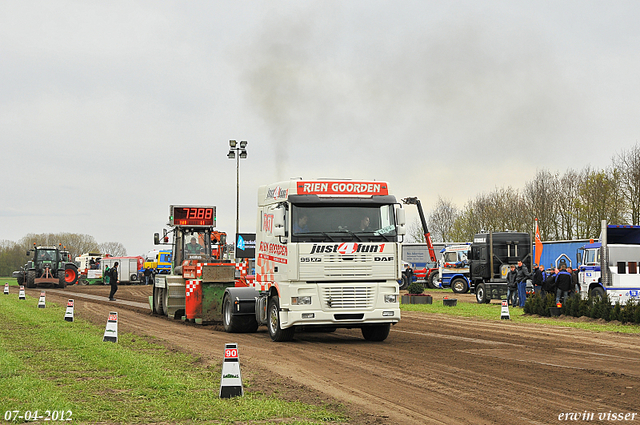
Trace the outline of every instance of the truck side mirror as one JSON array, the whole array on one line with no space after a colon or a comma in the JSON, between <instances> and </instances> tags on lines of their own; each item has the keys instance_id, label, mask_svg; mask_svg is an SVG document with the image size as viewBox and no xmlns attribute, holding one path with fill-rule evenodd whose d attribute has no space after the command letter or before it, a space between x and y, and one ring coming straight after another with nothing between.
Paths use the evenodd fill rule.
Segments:
<instances>
[{"instance_id":1,"label":"truck side mirror","mask_svg":"<svg viewBox=\"0 0 640 425\"><path fill-rule=\"evenodd\" d=\"M406 214L404 209L400 207L396 207L396 211L397 223L399 226L404 226L406 223Z\"/></svg>"},{"instance_id":2,"label":"truck side mirror","mask_svg":"<svg viewBox=\"0 0 640 425\"><path fill-rule=\"evenodd\" d=\"M396 207L395 212L396 212L397 230L397 234L400 235L404 235L406 234L406 230L405 226L406 222L406 214L404 209L400 207Z\"/></svg>"},{"instance_id":3,"label":"truck side mirror","mask_svg":"<svg viewBox=\"0 0 640 425\"><path fill-rule=\"evenodd\" d=\"M154 233L154 243L155 245L159 245L160 243L159 233Z\"/></svg>"}]
</instances>

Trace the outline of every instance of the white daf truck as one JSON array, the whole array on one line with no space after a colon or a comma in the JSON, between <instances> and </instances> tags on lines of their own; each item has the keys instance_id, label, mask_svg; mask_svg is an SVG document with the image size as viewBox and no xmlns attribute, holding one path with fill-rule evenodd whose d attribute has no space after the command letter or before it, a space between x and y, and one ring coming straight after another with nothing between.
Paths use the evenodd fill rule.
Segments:
<instances>
[{"instance_id":1,"label":"white daf truck","mask_svg":"<svg viewBox=\"0 0 640 425\"><path fill-rule=\"evenodd\" d=\"M365 340L382 341L388 337L390 326L400 320L398 281L401 275L401 254L400 239L406 232L404 211L394 196L390 196L387 183L379 181L292 180L259 187L258 201L255 280L246 287L227 288L223 302L223 325L228 332L252 332L260 325L265 324L273 341L287 341L292 339L296 328L333 330L337 328L360 328Z\"/></svg>"}]
</instances>

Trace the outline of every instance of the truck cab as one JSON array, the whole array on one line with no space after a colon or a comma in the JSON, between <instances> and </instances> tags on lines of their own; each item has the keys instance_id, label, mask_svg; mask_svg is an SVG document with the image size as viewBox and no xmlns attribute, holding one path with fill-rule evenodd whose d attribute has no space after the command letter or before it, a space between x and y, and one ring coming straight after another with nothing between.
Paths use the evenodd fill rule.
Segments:
<instances>
[{"instance_id":1,"label":"truck cab","mask_svg":"<svg viewBox=\"0 0 640 425\"><path fill-rule=\"evenodd\" d=\"M293 180L260 187L258 191L258 210L257 223L255 292L244 297L252 302L256 299L255 311L258 323L267 325L271 338L275 341L290 340L296 327L339 328L360 328L366 340L386 340L391 325L400 321L398 281L401 275L400 238L406 233L404 211L394 196L389 195L386 182L320 181ZM230 298L234 298L233 291L229 291Z\"/></svg>"}]
</instances>

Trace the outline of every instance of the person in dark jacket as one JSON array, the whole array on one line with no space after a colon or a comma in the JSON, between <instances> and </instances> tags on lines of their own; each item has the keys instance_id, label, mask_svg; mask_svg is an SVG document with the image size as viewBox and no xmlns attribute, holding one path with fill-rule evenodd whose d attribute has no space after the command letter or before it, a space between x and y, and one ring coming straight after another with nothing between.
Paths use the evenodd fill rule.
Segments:
<instances>
[{"instance_id":1,"label":"person in dark jacket","mask_svg":"<svg viewBox=\"0 0 640 425\"><path fill-rule=\"evenodd\" d=\"M562 299L563 303L571 290L572 284L572 279L571 274L568 273L565 265L562 265L556 277L555 284L556 282L556 305Z\"/></svg>"},{"instance_id":2,"label":"person in dark jacket","mask_svg":"<svg viewBox=\"0 0 640 425\"><path fill-rule=\"evenodd\" d=\"M147 267L144 271L143 273L144 277L145 285L149 285L153 283L153 271L151 268Z\"/></svg>"},{"instance_id":3,"label":"person in dark jacket","mask_svg":"<svg viewBox=\"0 0 640 425\"><path fill-rule=\"evenodd\" d=\"M542 299L546 298L547 292L555 295L556 291L555 282L556 277L557 269L551 268L547 274L547 276L543 284L541 293Z\"/></svg>"},{"instance_id":4,"label":"person in dark jacket","mask_svg":"<svg viewBox=\"0 0 640 425\"><path fill-rule=\"evenodd\" d=\"M531 277L531 275L528 270L528 268L524 265L522 261L518 261L518 265L516 269L517 274L516 275L516 279L518 291L519 306L523 308L526 300L526 280Z\"/></svg>"},{"instance_id":5,"label":"person in dark jacket","mask_svg":"<svg viewBox=\"0 0 640 425\"><path fill-rule=\"evenodd\" d=\"M511 265L509 271L506 276L507 284L507 301L512 307L516 307L518 293L517 288L516 276L517 274L515 265Z\"/></svg>"},{"instance_id":6,"label":"person in dark jacket","mask_svg":"<svg viewBox=\"0 0 640 425\"><path fill-rule=\"evenodd\" d=\"M546 273L543 265L540 265L540 266L534 269L533 278L534 293L536 294L540 294L541 292L542 286L546 278Z\"/></svg>"},{"instance_id":7,"label":"person in dark jacket","mask_svg":"<svg viewBox=\"0 0 640 425\"><path fill-rule=\"evenodd\" d=\"M115 300L114 296L118 288L117 286L118 278L118 262L115 262L113 267L109 270L109 280L111 288L111 290L109 296L109 300L111 301L115 301Z\"/></svg>"}]
</instances>

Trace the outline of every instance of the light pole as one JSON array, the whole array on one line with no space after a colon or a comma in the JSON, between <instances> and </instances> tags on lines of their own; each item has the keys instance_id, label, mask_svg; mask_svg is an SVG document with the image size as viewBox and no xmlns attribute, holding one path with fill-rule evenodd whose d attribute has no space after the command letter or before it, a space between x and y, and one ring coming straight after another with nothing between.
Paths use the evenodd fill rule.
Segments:
<instances>
[{"instance_id":1,"label":"light pole","mask_svg":"<svg viewBox=\"0 0 640 425\"><path fill-rule=\"evenodd\" d=\"M227 157L230 159L236 159L237 182L236 203L236 221L235 236L234 247L237 241L239 230L239 163L239 159L247 159L247 153L246 149L247 141L241 141L238 148L236 140L230 140L229 143L230 148Z\"/></svg>"}]
</instances>

